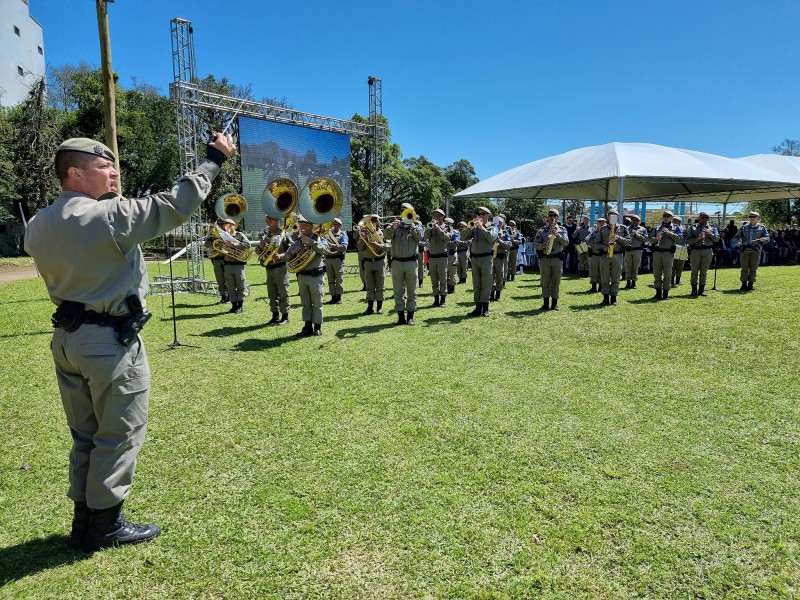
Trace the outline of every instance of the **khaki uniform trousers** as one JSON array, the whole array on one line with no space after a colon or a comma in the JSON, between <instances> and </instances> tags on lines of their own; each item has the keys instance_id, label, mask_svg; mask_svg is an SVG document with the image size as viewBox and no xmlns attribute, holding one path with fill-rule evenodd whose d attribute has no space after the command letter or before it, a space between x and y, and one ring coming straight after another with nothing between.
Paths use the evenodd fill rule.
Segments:
<instances>
[{"instance_id":1,"label":"khaki uniform trousers","mask_svg":"<svg viewBox=\"0 0 800 600\"><path fill-rule=\"evenodd\" d=\"M620 281L623 256L616 252L610 259L608 256L600 256L600 273L601 293L605 295L617 296L619 291L619 283Z\"/></svg>"},{"instance_id":2,"label":"khaki uniform trousers","mask_svg":"<svg viewBox=\"0 0 800 600\"><path fill-rule=\"evenodd\" d=\"M321 325L323 323L322 302L324 291L324 275L308 275L298 274L297 278L302 309L302 318L304 322L310 322Z\"/></svg>"},{"instance_id":3,"label":"khaki uniform trousers","mask_svg":"<svg viewBox=\"0 0 800 600\"><path fill-rule=\"evenodd\" d=\"M447 257L446 257L429 258L428 266L432 287L432 295L447 295Z\"/></svg>"},{"instance_id":4,"label":"khaki uniform trousers","mask_svg":"<svg viewBox=\"0 0 800 600\"><path fill-rule=\"evenodd\" d=\"M641 265L642 249L626 249L624 256L624 271L627 280L637 281L638 277L638 273Z\"/></svg>"},{"instance_id":5,"label":"khaki uniform trousers","mask_svg":"<svg viewBox=\"0 0 800 600\"><path fill-rule=\"evenodd\" d=\"M515 274L517 270L517 266L519 250L519 247L512 247L508 252L508 259L507 264L506 277L511 274Z\"/></svg>"},{"instance_id":6,"label":"khaki uniform trousers","mask_svg":"<svg viewBox=\"0 0 800 600\"><path fill-rule=\"evenodd\" d=\"M79 329L71 333L59 328L54 331L51 346L62 402L73 441L70 453L68 496L75 502L86 502L91 509L104 509L117 505L127 497L134 476L136 461L145 437L148 413L150 373L146 350L140 337L128 348L119 343L114 328L83 324Z\"/></svg>"},{"instance_id":7,"label":"khaki uniform trousers","mask_svg":"<svg viewBox=\"0 0 800 600\"><path fill-rule=\"evenodd\" d=\"M746 251L740 253L740 281L743 283L754 283L756 280L756 275L759 264L759 261L761 253L760 251Z\"/></svg>"},{"instance_id":8,"label":"khaki uniform trousers","mask_svg":"<svg viewBox=\"0 0 800 600\"><path fill-rule=\"evenodd\" d=\"M400 261L393 259L391 268L395 310L398 312L407 311L416 311L416 306L417 289L418 283L417 260Z\"/></svg>"},{"instance_id":9,"label":"khaki uniform trousers","mask_svg":"<svg viewBox=\"0 0 800 600\"><path fill-rule=\"evenodd\" d=\"M472 272L473 294L475 302L489 302L490 296L492 289L492 256L478 257L472 256Z\"/></svg>"},{"instance_id":10,"label":"khaki uniform trousers","mask_svg":"<svg viewBox=\"0 0 800 600\"><path fill-rule=\"evenodd\" d=\"M707 274L710 267L713 254L713 249L711 247L704 249L692 250L690 258L691 270L691 277L690 282L692 286L698 285L705 286L707 281Z\"/></svg>"},{"instance_id":11,"label":"khaki uniform trousers","mask_svg":"<svg viewBox=\"0 0 800 600\"><path fill-rule=\"evenodd\" d=\"M578 268L579 272L584 272L589 270L589 253L585 252L578 255Z\"/></svg>"},{"instance_id":12,"label":"khaki uniform trousers","mask_svg":"<svg viewBox=\"0 0 800 600\"><path fill-rule=\"evenodd\" d=\"M447 261L448 265L447 270L447 280L449 286L455 286L458 281L458 257L455 251L452 255L448 253Z\"/></svg>"},{"instance_id":13,"label":"khaki uniform trousers","mask_svg":"<svg viewBox=\"0 0 800 600\"><path fill-rule=\"evenodd\" d=\"M540 259L540 275L543 299L548 299L552 297L555 301L559 298L560 284L563 271L563 261L559 258L549 258L545 257Z\"/></svg>"},{"instance_id":14,"label":"khaki uniform trousers","mask_svg":"<svg viewBox=\"0 0 800 600\"><path fill-rule=\"evenodd\" d=\"M226 262L224 268L226 285L231 302L242 302L245 298L245 264L241 263Z\"/></svg>"},{"instance_id":15,"label":"khaki uniform trousers","mask_svg":"<svg viewBox=\"0 0 800 600\"><path fill-rule=\"evenodd\" d=\"M468 261L467 250L457 251L458 269L458 275L459 279L465 279L467 276L469 259Z\"/></svg>"},{"instance_id":16,"label":"khaki uniform trousers","mask_svg":"<svg viewBox=\"0 0 800 600\"><path fill-rule=\"evenodd\" d=\"M366 299L370 302L374 301L383 302L385 293L385 261L383 258L377 259L369 259L365 258L363 261L364 265L364 274L366 290Z\"/></svg>"},{"instance_id":17,"label":"khaki uniform trousers","mask_svg":"<svg viewBox=\"0 0 800 600\"><path fill-rule=\"evenodd\" d=\"M653 254L653 265L654 285L656 290L669 290L671 287L671 281L674 256L670 251L658 251L654 249Z\"/></svg>"},{"instance_id":18,"label":"khaki uniform trousers","mask_svg":"<svg viewBox=\"0 0 800 600\"><path fill-rule=\"evenodd\" d=\"M224 267L225 262L223 258L218 259L213 259L211 260L214 271L214 275L218 288L220 295L227 295L227 289L225 280Z\"/></svg>"},{"instance_id":19,"label":"khaki uniform trousers","mask_svg":"<svg viewBox=\"0 0 800 600\"><path fill-rule=\"evenodd\" d=\"M266 268L266 278L267 290L270 306L270 310L274 313L279 312L283 314L288 314L290 306L289 297L289 284L290 280L287 266L285 262L284 263L270 268Z\"/></svg>"},{"instance_id":20,"label":"khaki uniform trousers","mask_svg":"<svg viewBox=\"0 0 800 600\"><path fill-rule=\"evenodd\" d=\"M420 287L424 279L425 268L424 259L424 250L420 249L418 252L417 270L418 278L418 283Z\"/></svg>"},{"instance_id":21,"label":"khaki uniform trousers","mask_svg":"<svg viewBox=\"0 0 800 600\"><path fill-rule=\"evenodd\" d=\"M502 254L498 253L498 255L493 258L492 265L492 290L495 291L504 289L505 285L505 277L506 273L505 264L506 266L507 253L503 252Z\"/></svg>"},{"instance_id":22,"label":"khaki uniform trousers","mask_svg":"<svg viewBox=\"0 0 800 600\"><path fill-rule=\"evenodd\" d=\"M344 258L337 258L329 256L325 258L325 263L326 275L328 279L329 295L343 295L343 272Z\"/></svg>"},{"instance_id":23,"label":"khaki uniform trousers","mask_svg":"<svg viewBox=\"0 0 800 600\"><path fill-rule=\"evenodd\" d=\"M597 255L592 254L589 258L589 271L590 283L595 284L600 284L601 279L600 276L600 263L603 256Z\"/></svg>"}]
</instances>

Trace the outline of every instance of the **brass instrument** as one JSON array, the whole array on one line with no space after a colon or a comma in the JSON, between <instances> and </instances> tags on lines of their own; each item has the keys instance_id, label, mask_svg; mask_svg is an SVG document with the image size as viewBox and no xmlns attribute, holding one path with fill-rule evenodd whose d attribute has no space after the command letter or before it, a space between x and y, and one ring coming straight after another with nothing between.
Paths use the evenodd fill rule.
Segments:
<instances>
[{"instance_id":1,"label":"brass instrument","mask_svg":"<svg viewBox=\"0 0 800 600\"><path fill-rule=\"evenodd\" d=\"M371 254L377 258L381 258L385 256L386 250L383 246L384 242L382 232L373 225L370 217L364 217L357 225L360 237Z\"/></svg>"},{"instance_id":2,"label":"brass instrument","mask_svg":"<svg viewBox=\"0 0 800 600\"><path fill-rule=\"evenodd\" d=\"M414 225L418 219L416 212L410 208L406 208L401 212L400 219L403 223L410 225Z\"/></svg>"},{"instance_id":3,"label":"brass instrument","mask_svg":"<svg viewBox=\"0 0 800 600\"><path fill-rule=\"evenodd\" d=\"M547 247L545 253L546 255L550 255L552 251L554 245L555 237L557 233L557 223L555 219L551 225Z\"/></svg>"},{"instance_id":4,"label":"brass instrument","mask_svg":"<svg viewBox=\"0 0 800 600\"><path fill-rule=\"evenodd\" d=\"M618 219L618 215L610 214L609 217L610 230L609 239L608 257L612 258L614 254L614 250L615 242L614 238L616 235L616 230Z\"/></svg>"},{"instance_id":5,"label":"brass instrument","mask_svg":"<svg viewBox=\"0 0 800 600\"><path fill-rule=\"evenodd\" d=\"M262 207L266 215L272 218L278 219L289 216L296 208L299 198L299 194L297 186L291 179L285 178L278 178L269 183L264 190L262 194Z\"/></svg>"},{"instance_id":6,"label":"brass instrument","mask_svg":"<svg viewBox=\"0 0 800 600\"><path fill-rule=\"evenodd\" d=\"M278 252L282 238L282 236L279 237L277 243L274 241L277 236L267 234L270 235L270 243L259 245L260 251L257 257L260 264L264 267L269 265L274 257Z\"/></svg>"},{"instance_id":7,"label":"brass instrument","mask_svg":"<svg viewBox=\"0 0 800 600\"><path fill-rule=\"evenodd\" d=\"M330 231L332 220L340 214L344 201L344 197L340 187L334 180L327 178L318 178L307 183L301 192L297 205L297 210L310 222L316 225L312 233L333 242ZM287 257L287 268L290 273L296 273L304 269L313 260L315 252L311 246L304 246Z\"/></svg>"},{"instance_id":8,"label":"brass instrument","mask_svg":"<svg viewBox=\"0 0 800 600\"><path fill-rule=\"evenodd\" d=\"M248 204L246 199L242 195L234 193L229 193L221 196L217 201L215 205L215 212L219 219L231 219L237 222L245 216L248 210Z\"/></svg>"},{"instance_id":9,"label":"brass instrument","mask_svg":"<svg viewBox=\"0 0 800 600\"><path fill-rule=\"evenodd\" d=\"M210 236L215 238L212 243L211 248L216 252L215 256L221 254L245 263L249 261L253 254L252 248L242 249L228 246L226 242L222 238L223 231L217 226L215 225L211 231Z\"/></svg>"}]
</instances>

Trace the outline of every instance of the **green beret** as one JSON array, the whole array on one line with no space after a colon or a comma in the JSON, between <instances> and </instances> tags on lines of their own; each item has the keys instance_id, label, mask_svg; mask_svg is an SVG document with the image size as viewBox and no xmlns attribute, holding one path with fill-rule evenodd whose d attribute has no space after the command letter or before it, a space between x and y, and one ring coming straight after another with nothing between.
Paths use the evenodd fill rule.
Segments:
<instances>
[{"instance_id":1,"label":"green beret","mask_svg":"<svg viewBox=\"0 0 800 600\"><path fill-rule=\"evenodd\" d=\"M62 143L57 149L56 154L60 152L79 152L102 157L115 162L115 157L111 150L103 143L87 138L70 138Z\"/></svg>"}]
</instances>

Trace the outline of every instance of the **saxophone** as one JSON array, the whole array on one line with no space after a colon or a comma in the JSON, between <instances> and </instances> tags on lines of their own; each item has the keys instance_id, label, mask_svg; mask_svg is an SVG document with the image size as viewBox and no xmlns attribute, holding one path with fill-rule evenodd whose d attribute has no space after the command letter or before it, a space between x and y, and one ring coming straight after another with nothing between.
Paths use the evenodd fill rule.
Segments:
<instances>
[{"instance_id":1,"label":"saxophone","mask_svg":"<svg viewBox=\"0 0 800 600\"><path fill-rule=\"evenodd\" d=\"M548 242L546 249L545 254L549 256L552 252L553 247L554 245L555 237L557 233L557 223L554 218L553 224L551 224Z\"/></svg>"}]
</instances>

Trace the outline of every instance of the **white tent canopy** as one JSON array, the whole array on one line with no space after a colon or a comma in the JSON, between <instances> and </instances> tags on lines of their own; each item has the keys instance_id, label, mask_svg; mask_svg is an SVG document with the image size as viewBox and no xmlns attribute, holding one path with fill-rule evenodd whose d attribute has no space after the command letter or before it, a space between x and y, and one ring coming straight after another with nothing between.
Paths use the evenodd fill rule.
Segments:
<instances>
[{"instance_id":1,"label":"white tent canopy","mask_svg":"<svg viewBox=\"0 0 800 600\"><path fill-rule=\"evenodd\" d=\"M727 203L800 197L800 172L790 175L744 161L711 154L644 143L615 143L583 148L532 162L498 174L457 193L455 197L483 197L545 199L624 200L671 199Z\"/></svg>"},{"instance_id":2,"label":"white tent canopy","mask_svg":"<svg viewBox=\"0 0 800 600\"><path fill-rule=\"evenodd\" d=\"M775 154L758 154L737 159L743 162L772 170L788 177L800 178L800 157Z\"/></svg>"}]
</instances>

